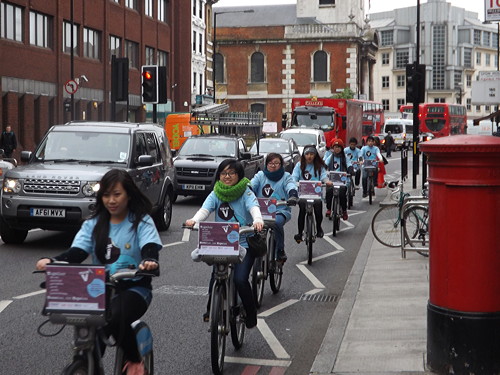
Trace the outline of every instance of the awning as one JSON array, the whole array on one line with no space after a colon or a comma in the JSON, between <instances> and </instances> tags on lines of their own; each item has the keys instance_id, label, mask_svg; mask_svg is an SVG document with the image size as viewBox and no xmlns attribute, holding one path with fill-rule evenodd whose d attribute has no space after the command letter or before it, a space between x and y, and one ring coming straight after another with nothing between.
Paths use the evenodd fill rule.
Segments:
<instances>
[{"instance_id":1,"label":"awning","mask_svg":"<svg viewBox=\"0 0 500 375\"><path fill-rule=\"evenodd\" d=\"M221 104L215 104L213 103L208 105L199 107L192 109L192 113L193 115L204 114L219 114L225 112L229 109L229 105L225 103Z\"/></svg>"},{"instance_id":2,"label":"awning","mask_svg":"<svg viewBox=\"0 0 500 375\"><path fill-rule=\"evenodd\" d=\"M500 110L497 111L492 113L488 115L483 117L477 118L473 120L473 124L474 126L478 126L480 122L480 121L487 120L496 119L497 116L500 116Z\"/></svg>"}]
</instances>

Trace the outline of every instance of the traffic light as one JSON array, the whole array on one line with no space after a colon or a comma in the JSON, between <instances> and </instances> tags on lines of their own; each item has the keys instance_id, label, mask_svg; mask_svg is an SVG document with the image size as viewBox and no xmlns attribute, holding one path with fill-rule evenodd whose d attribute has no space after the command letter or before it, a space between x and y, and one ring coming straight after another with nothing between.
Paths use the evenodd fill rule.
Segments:
<instances>
[{"instance_id":1,"label":"traffic light","mask_svg":"<svg viewBox=\"0 0 500 375\"><path fill-rule=\"evenodd\" d=\"M158 104L158 66L154 65L150 65L148 66L142 66L141 69L142 95L142 104L147 103Z\"/></svg>"},{"instance_id":2,"label":"traffic light","mask_svg":"<svg viewBox=\"0 0 500 375\"><path fill-rule=\"evenodd\" d=\"M406 102L417 103L421 103L425 102L425 64L406 64Z\"/></svg>"}]
</instances>

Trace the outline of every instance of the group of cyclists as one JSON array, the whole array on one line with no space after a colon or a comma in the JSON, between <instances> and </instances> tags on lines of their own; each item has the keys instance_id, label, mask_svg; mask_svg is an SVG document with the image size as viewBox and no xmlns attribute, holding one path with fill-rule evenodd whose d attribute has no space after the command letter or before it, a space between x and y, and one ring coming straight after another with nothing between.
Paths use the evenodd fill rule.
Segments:
<instances>
[{"instance_id":1,"label":"group of cyclists","mask_svg":"<svg viewBox=\"0 0 500 375\"><path fill-rule=\"evenodd\" d=\"M284 262L288 259L284 247L284 226L291 218L291 207L299 203L298 232L294 237L298 244L302 241L305 217L305 203L299 200L298 181L321 181L326 187L327 218L331 213L333 183L329 180L327 171L344 171L354 176L355 185L359 185L361 172L357 165L361 158L369 160L382 159L379 149L374 145L374 137L368 137L366 146L358 150L356 138L349 139L349 146L344 148L342 139L332 139L327 155L322 159L314 145L305 146L300 160L291 174L284 171L282 155L272 152L266 156L264 170L257 173L251 181L244 176L244 168L239 161L232 159L224 160L217 169L215 186L193 217L184 222L189 228L206 219L214 212L216 222L238 222L242 226L252 225L256 231L263 231L264 223L257 198L274 198L280 201L287 201L287 206L278 206L274 226L276 246L279 261ZM134 266L142 270L159 270L158 255L163 245L150 215L151 204L124 170L113 169L103 177L96 199L96 213L84 222L69 250L53 258L41 258L36 265L37 270L45 270L46 265L55 261L65 261L71 263L82 263L90 254L94 263L105 265L110 272L116 268ZM106 332L120 339L126 358L124 373L131 375L141 375L145 373L133 334L121 331L130 329L130 324L141 317L146 311L152 299L151 277L144 276L124 281L112 304L112 313ZM242 262L234 266L234 282L246 312L245 326L251 329L257 325L257 310L248 276L256 259L248 251ZM322 201L318 198L313 206L317 225L317 237L323 237L322 222ZM348 219L346 200L346 187L340 189L340 202L344 220ZM240 246L248 247L247 235L240 235ZM366 192L366 176L363 175L363 197ZM204 322L209 317L208 312L203 315ZM213 287L213 274L208 287Z\"/></svg>"}]
</instances>

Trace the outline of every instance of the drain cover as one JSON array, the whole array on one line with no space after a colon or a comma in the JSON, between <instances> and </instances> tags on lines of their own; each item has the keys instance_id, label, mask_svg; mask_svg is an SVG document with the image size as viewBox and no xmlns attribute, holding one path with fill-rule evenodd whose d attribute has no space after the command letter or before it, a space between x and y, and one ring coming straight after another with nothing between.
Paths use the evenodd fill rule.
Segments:
<instances>
[{"instance_id":1,"label":"drain cover","mask_svg":"<svg viewBox=\"0 0 500 375\"><path fill-rule=\"evenodd\" d=\"M301 301L323 302L333 302L337 301L338 297L339 296L334 295L318 294L302 294L300 298Z\"/></svg>"}]
</instances>

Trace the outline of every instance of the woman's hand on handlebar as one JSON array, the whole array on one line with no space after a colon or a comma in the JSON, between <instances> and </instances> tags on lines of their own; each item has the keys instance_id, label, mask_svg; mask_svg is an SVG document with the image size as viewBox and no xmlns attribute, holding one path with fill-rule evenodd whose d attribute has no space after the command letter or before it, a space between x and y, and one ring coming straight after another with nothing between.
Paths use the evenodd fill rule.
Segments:
<instances>
[{"instance_id":1,"label":"woman's hand on handlebar","mask_svg":"<svg viewBox=\"0 0 500 375\"><path fill-rule=\"evenodd\" d=\"M333 186L333 182L331 181L327 181L325 182L326 186L331 186L329 187Z\"/></svg>"},{"instance_id":2,"label":"woman's hand on handlebar","mask_svg":"<svg viewBox=\"0 0 500 375\"><path fill-rule=\"evenodd\" d=\"M193 220L189 219L185 221L184 226L187 227L191 228L197 223Z\"/></svg>"},{"instance_id":3,"label":"woman's hand on handlebar","mask_svg":"<svg viewBox=\"0 0 500 375\"><path fill-rule=\"evenodd\" d=\"M41 271L45 271L46 269L46 265L52 262L50 258L41 258L43 259L39 259L36 264L36 270Z\"/></svg>"},{"instance_id":4,"label":"woman's hand on handlebar","mask_svg":"<svg viewBox=\"0 0 500 375\"><path fill-rule=\"evenodd\" d=\"M253 228L257 231L259 232L263 230L264 228L264 223L260 222L254 222L253 224Z\"/></svg>"},{"instance_id":5,"label":"woman's hand on handlebar","mask_svg":"<svg viewBox=\"0 0 500 375\"><path fill-rule=\"evenodd\" d=\"M139 264L139 270L144 271L152 271L157 269L159 265L158 264L156 261L145 260Z\"/></svg>"}]
</instances>

